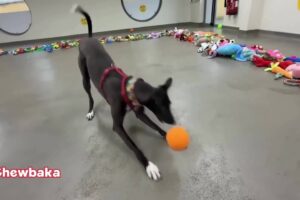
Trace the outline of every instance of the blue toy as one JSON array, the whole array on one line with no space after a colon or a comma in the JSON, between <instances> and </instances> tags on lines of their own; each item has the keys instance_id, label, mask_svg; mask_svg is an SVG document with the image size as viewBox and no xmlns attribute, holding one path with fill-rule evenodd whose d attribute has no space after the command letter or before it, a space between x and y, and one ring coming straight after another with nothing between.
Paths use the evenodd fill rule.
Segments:
<instances>
[{"instance_id":1,"label":"blue toy","mask_svg":"<svg viewBox=\"0 0 300 200\"><path fill-rule=\"evenodd\" d=\"M53 48L52 45L48 44L44 44L46 45L43 45L43 50L49 53L52 53L53 52Z\"/></svg>"},{"instance_id":2,"label":"blue toy","mask_svg":"<svg viewBox=\"0 0 300 200\"><path fill-rule=\"evenodd\" d=\"M252 56L256 53L255 52L246 47L243 47L239 44L227 44L225 45L220 47L216 50L218 55L227 56L229 56L234 59L238 61L242 61L243 62L251 60Z\"/></svg>"},{"instance_id":3,"label":"blue toy","mask_svg":"<svg viewBox=\"0 0 300 200\"><path fill-rule=\"evenodd\" d=\"M300 57L292 56L290 57L285 58L285 61L290 60L288 61L296 62L294 63L300 62Z\"/></svg>"}]
</instances>

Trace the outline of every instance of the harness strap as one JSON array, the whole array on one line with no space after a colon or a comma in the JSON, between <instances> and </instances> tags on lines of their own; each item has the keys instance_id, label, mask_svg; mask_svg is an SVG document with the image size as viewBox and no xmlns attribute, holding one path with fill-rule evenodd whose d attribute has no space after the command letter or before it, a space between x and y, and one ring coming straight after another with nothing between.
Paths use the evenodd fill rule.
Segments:
<instances>
[{"instance_id":1,"label":"harness strap","mask_svg":"<svg viewBox=\"0 0 300 200\"><path fill-rule=\"evenodd\" d=\"M121 95L126 104L132 109L136 108L135 107L130 100L127 94L126 85L127 85L127 81L133 77L131 77L126 75L122 70L123 69L118 68L114 66L106 68L102 75L100 79L100 87L103 92L104 97L106 98L106 95L104 90L103 89L104 83L106 79L109 75L110 73L114 71L118 73L121 77L122 78L121 83Z\"/></svg>"}]
</instances>

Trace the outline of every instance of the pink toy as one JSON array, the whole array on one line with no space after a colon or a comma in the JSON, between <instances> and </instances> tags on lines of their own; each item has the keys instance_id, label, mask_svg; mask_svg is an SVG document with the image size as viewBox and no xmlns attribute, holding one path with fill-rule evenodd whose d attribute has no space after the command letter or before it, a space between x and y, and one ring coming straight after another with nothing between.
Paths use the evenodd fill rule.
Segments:
<instances>
[{"instance_id":1,"label":"pink toy","mask_svg":"<svg viewBox=\"0 0 300 200\"><path fill-rule=\"evenodd\" d=\"M265 51L262 45L254 45L247 47L252 50L253 50L259 54L261 54L265 53Z\"/></svg>"},{"instance_id":2,"label":"pink toy","mask_svg":"<svg viewBox=\"0 0 300 200\"><path fill-rule=\"evenodd\" d=\"M294 78L295 78L299 79L300 77L300 64L293 64L289 66L286 68L286 71L292 72L293 79Z\"/></svg>"},{"instance_id":3,"label":"pink toy","mask_svg":"<svg viewBox=\"0 0 300 200\"><path fill-rule=\"evenodd\" d=\"M286 57L281 53L279 51L279 50L268 50L267 53L272 57L278 60L282 60Z\"/></svg>"},{"instance_id":4,"label":"pink toy","mask_svg":"<svg viewBox=\"0 0 300 200\"><path fill-rule=\"evenodd\" d=\"M235 41L234 40L224 39L220 39L217 43L219 47L222 46L226 45L227 44L235 43Z\"/></svg>"},{"instance_id":5,"label":"pink toy","mask_svg":"<svg viewBox=\"0 0 300 200\"><path fill-rule=\"evenodd\" d=\"M184 29L179 29L175 28L174 33L175 31L174 37L178 39L179 39L184 31Z\"/></svg>"}]
</instances>

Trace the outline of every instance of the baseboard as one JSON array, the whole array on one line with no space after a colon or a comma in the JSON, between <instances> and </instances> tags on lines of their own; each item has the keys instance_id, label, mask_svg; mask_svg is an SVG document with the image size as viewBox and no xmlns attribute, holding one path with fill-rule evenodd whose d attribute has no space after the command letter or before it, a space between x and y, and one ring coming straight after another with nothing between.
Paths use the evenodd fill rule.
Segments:
<instances>
[{"instance_id":1,"label":"baseboard","mask_svg":"<svg viewBox=\"0 0 300 200\"><path fill-rule=\"evenodd\" d=\"M39 39L31 40L20 41L4 43L0 43L1 46L6 48L19 46L23 47L27 45L50 43L56 41L74 39L83 38L81 37L86 37L87 34L74 34L76 35L71 35L60 37L55 37ZM214 27L208 24L202 23L188 22L184 22L182 23L178 23L161 25L151 26L146 27L134 28L136 33L137 32L141 32L158 31L165 29L177 27L180 28L205 28L209 27L216 28L216 26ZM279 36L283 37L300 39L300 34L297 34L280 32L264 30L255 30L243 31L238 29L240 28L236 27L228 26L223 26L223 29L227 31L231 31L238 32L243 35L246 36L249 34L254 35L252 34L261 35L268 35ZM108 35L129 34L129 30L127 29L122 29L120 30L106 31L102 32L98 32L94 33L95 38L96 37L106 36Z\"/></svg>"},{"instance_id":2,"label":"baseboard","mask_svg":"<svg viewBox=\"0 0 300 200\"><path fill-rule=\"evenodd\" d=\"M280 32L276 31L260 30L255 30L259 33L257 34L265 34L279 36L287 37L291 38L295 38L300 39L300 34L292 33Z\"/></svg>"},{"instance_id":3,"label":"baseboard","mask_svg":"<svg viewBox=\"0 0 300 200\"><path fill-rule=\"evenodd\" d=\"M9 47L20 46L20 45L24 46L28 45L37 44L50 43L55 41L66 40L82 38L87 36L87 32L86 34L79 34L63 36L59 37L55 37L39 39L29 40L19 41L4 43L0 43L1 46ZM134 28L135 32L140 32L155 31L155 30L159 31L165 29L177 27L179 28L182 27L182 28L189 27L196 27L194 28L202 27L203 23L185 22L181 23L167 24L162 25L150 26L144 27ZM119 30L96 32L92 34L96 37L98 37L110 35L114 35L130 33L128 29L121 29Z\"/></svg>"}]
</instances>

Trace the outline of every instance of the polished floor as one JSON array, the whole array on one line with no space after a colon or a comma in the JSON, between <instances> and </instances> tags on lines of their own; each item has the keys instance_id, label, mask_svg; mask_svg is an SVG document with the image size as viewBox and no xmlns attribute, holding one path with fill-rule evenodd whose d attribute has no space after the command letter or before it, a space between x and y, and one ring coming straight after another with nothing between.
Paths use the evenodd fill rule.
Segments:
<instances>
[{"instance_id":1,"label":"polished floor","mask_svg":"<svg viewBox=\"0 0 300 200\"><path fill-rule=\"evenodd\" d=\"M248 63L244 63L222 58L208 59L197 54L194 46L167 37L156 40L120 43L105 46L117 64L129 74L143 78L154 85L159 85L169 77L173 77L174 81L169 93L172 101L172 109L178 122L189 130L191 137L191 144L188 150L181 152L171 151L161 138L150 129L137 120L132 113L128 114L125 125L130 135L151 161L159 167L163 176L162 180L158 182L150 181L132 153L112 130L112 122L109 108L104 100L93 89L96 102L96 116L93 121L86 121L85 116L88 106L88 100L81 84L81 78L77 64L77 49L55 51L51 54L45 53L32 53L24 55L0 57L0 166L23 168L31 166L36 168L46 166L63 170L61 179L0 179L0 200L114 200L118 199L129 200L144 199L187 200L300 200L300 131L299 127L300 111L300 89L283 85L281 81L274 81L272 75ZM233 31L225 32L226 35L244 43L259 44L271 49L277 48L287 55L300 55L299 40L281 36L268 35L242 34ZM170 126L162 125L166 130Z\"/></svg>"}]
</instances>

